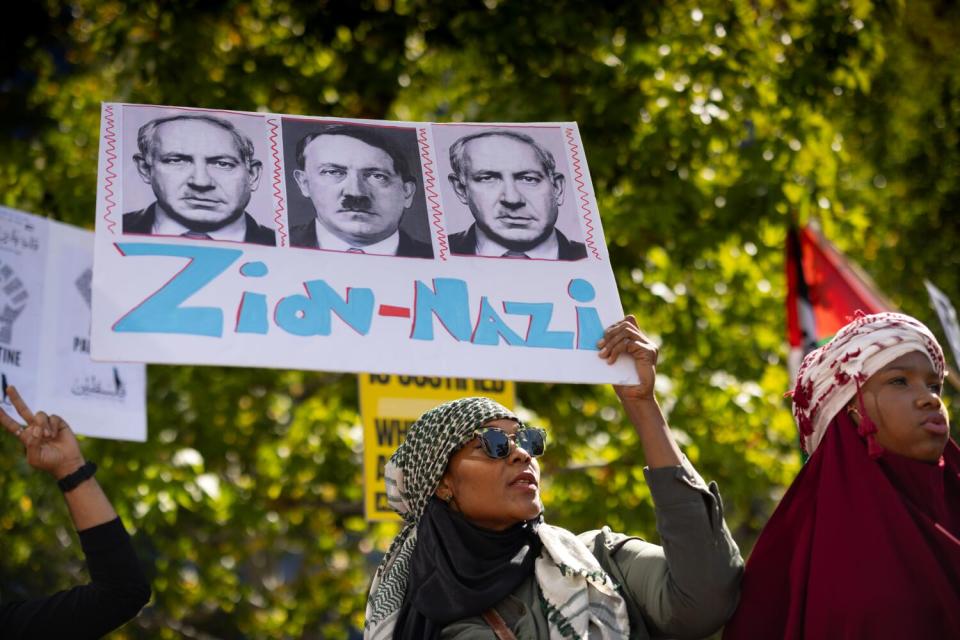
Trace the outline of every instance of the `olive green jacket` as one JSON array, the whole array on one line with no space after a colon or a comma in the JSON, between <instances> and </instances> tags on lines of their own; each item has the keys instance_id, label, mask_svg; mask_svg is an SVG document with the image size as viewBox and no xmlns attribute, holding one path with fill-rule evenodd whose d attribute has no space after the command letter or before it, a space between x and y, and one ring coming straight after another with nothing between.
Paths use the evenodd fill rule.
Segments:
<instances>
[{"instance_id":1,"label":"olive green jacket","mask_svg":"<svg viewBox=\"0 0 960 640\"><path fill-rule=\"evenodd\" d=\"M681 466L643 470L656 508L657 528L663 546L609 531L608 527L584 533L579 536L618 585L627 604L633 640L653 638L703 638L718 630L732 614L737 604L743 561L723 518L723 507L716 483L706 484L685 458ZM548 623L540 605L540 590L533 574L495 608L519 640L549 639ZM451 623L442 632L442 640L497 640L493 631L480 616Z\"/></svg>"}]
</instances>

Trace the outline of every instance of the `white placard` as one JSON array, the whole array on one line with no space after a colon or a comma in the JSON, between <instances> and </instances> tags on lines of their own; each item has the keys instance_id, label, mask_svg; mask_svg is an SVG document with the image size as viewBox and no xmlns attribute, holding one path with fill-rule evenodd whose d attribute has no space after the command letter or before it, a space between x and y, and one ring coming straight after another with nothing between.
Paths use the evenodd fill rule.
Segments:
<instances>
[{"instance_id":1,"label":"white placard","mask_svg":"<svg viewBox=\"0 0 960 640\"><path fill-rule=\"evenodd\" d=\"M938 315L951 348L956 363L960 366L960 324L954 307L946 295L928 280L923 280L931 299L931 303Z\"/></svg>"},{"instance_id":2,"label":"white placard","mask_svg":"<svg viewBox=\"0 0 960 640\"><path fill-rule=\"evenodd\" d=\"M31 408L63 416L77 433L96 437L141 441L146 440L145 367L141 364L94 363L89 356L94 233L0 206L0 309L0 402L6 412L16 415L5 392L8 385L15 385Z\"/></svg>"},{"instance_id":3,"label":"white placard","mask_svg":"<svg viewBox=\"0 0 960 640\"><path fill-rule=\"evenodd\" d=\"M103 104L97 212L92 344L95 359L248 366L583 383L635 382L634 366L624 360L610 367L596 355L596 339L623 315L576 123L454 125L319 118L109 103Z\"/></svg>"}]
</instances>

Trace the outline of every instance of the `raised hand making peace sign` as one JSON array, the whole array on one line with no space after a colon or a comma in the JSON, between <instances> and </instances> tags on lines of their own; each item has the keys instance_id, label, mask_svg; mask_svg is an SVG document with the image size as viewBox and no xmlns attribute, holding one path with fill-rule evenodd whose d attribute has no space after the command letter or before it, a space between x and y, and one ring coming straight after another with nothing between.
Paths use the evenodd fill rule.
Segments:
<instances>
[{"instance_id":1,"label":"raised hand making peace sign","mask_svg":"<svg viewBox=\"0 0 960 640\"><path fill-rule=\"evenodd\" d=\"M26 404L15 387L11 386L7 388L7 395L20 417L27 424L20 424L0 408L0 422L8 432L19 438L24 447L27 461L34 468L48 473L57 479L61 478L79 469L85 462L77 440L69 426L63 419L56 415L49 416L41 410L34 414Z\"/></svg>"}]
</instances>

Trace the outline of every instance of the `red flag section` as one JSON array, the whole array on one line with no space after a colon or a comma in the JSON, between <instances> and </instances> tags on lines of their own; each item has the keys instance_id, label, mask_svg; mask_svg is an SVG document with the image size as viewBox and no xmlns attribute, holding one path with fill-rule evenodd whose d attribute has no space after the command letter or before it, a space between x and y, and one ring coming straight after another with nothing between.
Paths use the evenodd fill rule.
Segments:
<instances>
[{"instance_id":1,"label":"red flag section","mask_svg":"<svg viewBox=\"0 0 960 640\"><path fill-rule=\"evenodd\" d=\"M791 227L787 240L787 279L788 283L787 312L788 335L791 348L790 367L792 377L804 355L830 338L860 310L867 314L893 310L893 306L880 294L868 276L846 258L813 227L809 225L799 229Z\"/></svg>"}]
</instances>

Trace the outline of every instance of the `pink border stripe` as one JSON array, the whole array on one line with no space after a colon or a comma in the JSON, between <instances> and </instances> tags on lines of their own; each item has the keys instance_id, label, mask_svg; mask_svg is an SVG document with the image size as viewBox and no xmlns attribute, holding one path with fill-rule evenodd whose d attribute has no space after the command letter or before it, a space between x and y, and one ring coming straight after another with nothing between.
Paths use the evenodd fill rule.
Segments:
<instances>
[{"instance_id":1,"label":"pink border stripe","mask_svg":"<svg viewBox=\"0 0 960 640\"><path fill-rule=\"evenodd\" d=\"M113 235L117 222L109 217L116 205L112 187L117 175L114 171L114 164L117 157L116 152L116 135L114 129L114 118L112 105L106 105L104 109L104 119L106 123L106 131L104 137L106 145L105 154L107 163L105 169L106 179L104 185L106 208L104 218L107 223L108 231Z\"/></svg>"},{"instance_id":2,"label":"pink border stripe","mask_svg":"<svg viewBox=\"0 0 960 640\"><path fill-rule=\"evenodd\" d=\"M433 163L430 157L430 147L427 141L427 133L425 128L420 128L418 139L421 149L421 157L423 161L423 170L425 178L424 190L427 195L427 199L431 204L433 212L432 216L440 251L440 259L446 261L447 257L448 246L446 236L441 222L442 214L438 200L438 194L433 188L436 182L433 170Z\"/></svg>"},{"instance_id":3,"label":"pink border stripe","mask_svg":"<svg viewBox=\"0 0 960 640\"><path fill-rule=\"evenodd\" d=\"M587 233L584 241L597 260L602 260L594 240L594 225L592 219L592 212L589 205L590 204L589 195L585 188L585 183L583 179L583 172L581 168L579 148L575 141L572 128L567 128L565 132L570 149L571 158L575 175L574 179L577 185L581 207L584 213L583 218Z\"/></svg>"},{"instance_id":4,"label":"pink border stripe","mask_svg":"<svg viewBox=\"0 0 960 640\"><path fill-rule=\"evenodd\" d=\"M285 207L285 201L280 187L282 168L276 141L277 141L277 131L279 124L276 119L267 119L267 123L271 130L269 138L271 147L271 152L274 162L273 189L276 202L276 213L274 219L280 238L279 246L283 247L286 246L287 235L283 221L283 214Z\"/></svg>"}]
</instances>

